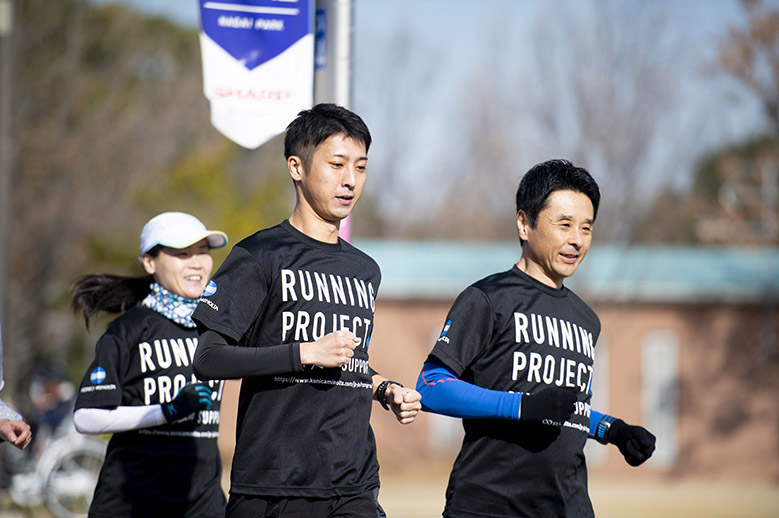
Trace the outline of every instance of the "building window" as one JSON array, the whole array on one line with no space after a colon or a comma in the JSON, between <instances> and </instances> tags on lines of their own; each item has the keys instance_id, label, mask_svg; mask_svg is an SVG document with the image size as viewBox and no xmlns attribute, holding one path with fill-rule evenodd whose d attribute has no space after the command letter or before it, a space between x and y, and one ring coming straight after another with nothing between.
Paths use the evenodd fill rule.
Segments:
<instances>
[{"instance_id":1,"label":"building window","mask_svg":"<svg viewBox=\"0 0 779 518\"><path fill-rule=\"evenodd\" d=\"M676 333L668 330L654 330L645 335L641 344L641 375L643 423L657 438L656 450L648 463L660 468L669 468L676 462L678 454L679 396L679 341Z\"/></svg>"}]
</instances>

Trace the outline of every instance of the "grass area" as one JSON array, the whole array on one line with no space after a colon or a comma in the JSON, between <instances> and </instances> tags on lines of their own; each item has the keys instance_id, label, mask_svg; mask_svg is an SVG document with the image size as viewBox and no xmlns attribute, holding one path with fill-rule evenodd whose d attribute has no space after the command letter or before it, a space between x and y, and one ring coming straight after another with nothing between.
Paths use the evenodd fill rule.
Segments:
<instances>
[{"instance_id":1,"label":"grass area","mask_svg":"<svg viewBox=\"0 0 779 518\"><path fill-rule=\"evenodd\" d=\"M718 518L779 518L779 483L773 485L764 483L738 484L720 482L676 481L627 482L595 478L590 481L590 492L597 518L686 518L695 517ZM423 477L383 476L380 501L389 518L440 518L443 507L447 475ZM42 507L31 510L15 510L4 505L0 509L0 515L4 518L48 518L52 515Z\"/></svg>"},{"instance_id":2,"label":"grass area","mask_svg":"<svg viewBox=\"0 0 779 518\"><path fill-rule=\"evenodd\" d=\"M596 479L590 481L590 494L598 518L656 518L660 516L667 518L705 517L710 518L779 518L779 484L734 484L681 481L665 482L626 482ZM389 518L439 518L443 508L446 477L417 480L413 479L383 478L380 501Z\"/></svg>"}]
</instances>

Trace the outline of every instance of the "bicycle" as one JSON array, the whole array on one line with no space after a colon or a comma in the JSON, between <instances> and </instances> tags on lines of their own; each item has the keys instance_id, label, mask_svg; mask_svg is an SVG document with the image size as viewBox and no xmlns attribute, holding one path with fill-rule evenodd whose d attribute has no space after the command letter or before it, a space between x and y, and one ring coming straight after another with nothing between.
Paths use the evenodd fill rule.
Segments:
<instances>
[{"instance_id":1,"label":"bicycle","mask_svg":"<svg viewBox=\"0 0 779 518\"><path fill-rule=\"evenodd\" d=\"M77 518L86 517L100 470L105 457L106 440L77 433L70 417L61 423L49 437L37 437L40 446L39 451L24 458L11 459L12 469L8 491L11 501L21 508L30 508L44 504L56 518ZM7 453L6 458L13 456L19 457L25 453L10 449Z\"/></svg>"}]
</instances>

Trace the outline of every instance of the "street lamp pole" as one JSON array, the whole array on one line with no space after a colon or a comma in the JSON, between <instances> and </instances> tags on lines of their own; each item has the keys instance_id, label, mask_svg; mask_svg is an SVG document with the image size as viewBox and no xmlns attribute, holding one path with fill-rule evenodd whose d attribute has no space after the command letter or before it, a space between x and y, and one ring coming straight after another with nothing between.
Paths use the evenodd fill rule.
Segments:
<instances>
[{"instance_id":1,"label":"street lamp pole","mask_svg":"<svg viewBox=\"0 0 779 518\"><path fill-rule=\"evenodd\" d=\"M316 0L315 26L316 48L315 52L314 103L330 102L349 108L351 103L352 36L353 28L353 0ZM349 216L341 222L339 236L348 241L351 237L351 222Z\"/></svg>"},{"instance_id":2,"label":"street lamp pole","mask_svg":"<svg viewBox=\"0 0 779 518\"><path fill-rule=\"evenodd\" d=\"M352 52L353 12L352 0L316 0L316 13L315 28L317 40L317 50L315 58L314 91L314 97L315 103L330 102L349 108L351 101L351 74ZM324 43L325 53L321 50Z\"/></svg>"}]
</instances>

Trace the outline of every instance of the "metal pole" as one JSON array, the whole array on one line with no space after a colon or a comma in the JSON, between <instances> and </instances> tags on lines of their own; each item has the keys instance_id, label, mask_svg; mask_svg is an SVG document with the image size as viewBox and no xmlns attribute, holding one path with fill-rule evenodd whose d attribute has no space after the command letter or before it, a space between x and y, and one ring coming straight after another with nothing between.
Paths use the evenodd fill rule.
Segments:
<instances>
[{"instance_id":1,"label":"metal pole","mask_svg":"<svg viewBox=\"0 0 779 518\"><path fill-rule=\"evenodd\" d=\"M352 0L316 0L316 23L320 24L323 15L325 21L324 34L324 42L326 46L325 61L317 60L314 78L314 103L331 102L348 108L351 103L351 80L353 16Z\"/></svg>"},{"instance_id":2,"label":"metal pole","mask_svg":"<svg viewBox=\"0 0 779 518\"><path fill-rule=\"evenodd\" d=\"M351 79L353 16L353 0L316 0L315 30L317 35L317 50L315 60L314 87L314 103L328 102L333 103L349 108L351 102ZM351 221L350 215L340 223L339 236L348 241L350 240Z\"/></svg>"},{"instance_id":3,"label":"metal pole","mask_svg":"<svg viewBox=\"0 0 779 518\"><path fill-rule=\"evenodd\" d=\"M10 248L11 216L12 218L11 174L13 158L12 153L11 130L11 38L13 23L13 5L12 0L0 0L0 322L8 324L8 301L10 297L10 270L9 265L11 252ZM5 325L7 339L10 325ZM11 341L6 339L5 343L10 345Z\"/></svg>"}]
</instances>

